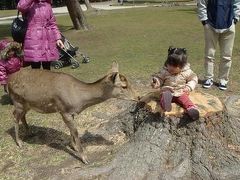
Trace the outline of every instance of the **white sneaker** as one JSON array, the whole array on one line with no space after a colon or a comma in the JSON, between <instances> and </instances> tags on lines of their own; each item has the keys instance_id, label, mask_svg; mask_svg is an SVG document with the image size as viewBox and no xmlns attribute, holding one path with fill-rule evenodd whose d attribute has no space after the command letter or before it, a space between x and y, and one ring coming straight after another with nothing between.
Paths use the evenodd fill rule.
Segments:
<instances>
[{"instance_id":1,"label":"white sneaker","mask_svg":"<svg viewBox=\"0 0 240 180\"><path fill-rule=\"evenodd\" d=\"M219 87L219 89L224 91L225 90L227 89L227 82L224 80L220 80Z\"/></svg>"},{"instance_id":2,"label":"white sneaker","mask_svg":"<svg viewBox=\"0 0 240 180\"><path fill-rule=\"evenodd\" d=\"M210 79L205 80L202 86L204 88L210 88L213 84L213 79L210 78Z\"/></svg>"}]
</instances>

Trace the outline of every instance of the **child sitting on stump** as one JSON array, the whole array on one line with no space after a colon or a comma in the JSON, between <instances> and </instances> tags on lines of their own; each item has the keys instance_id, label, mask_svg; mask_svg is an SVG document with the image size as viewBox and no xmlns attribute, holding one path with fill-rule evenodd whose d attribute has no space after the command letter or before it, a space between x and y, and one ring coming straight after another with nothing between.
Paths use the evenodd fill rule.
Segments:
<instances>
[{"instance_id":1,"label":"child sitting on stump","mask_svg":"<svg viewBox=\"0 0 240 180\"><path fill-rule=\"evenodd\" d=\"M16 42L5 39L0 41L0 84L4 86L4 92L7 93L8 93L7 88L7 84L8 76L13 73L20 70L20 69L22 65L22 58L21 60L22 55L22 51L21 44L20 44Z\"/></svg>"},{"instance_id":2,"label":"child sitting on stump","mask_svg":"<svg viewBox=\"0 0 240 180\"><path fill-rule=\"evenodd\" d=\"M193 120L197 120L199 117L199 112L196 105L189 99L189 93L194 90L198 81L197 75L190 69L190 65L187 61L187 54L185 48L177 48L169 47L168 52L168 56L163 68L160 71L160 72L153 75L151 86L156 89L160 88L161 90L160 101L160 105L163 110L169 112L172 108L171 103L173 102L181 106L189 116Z\"/></svg>"}]
</instances>

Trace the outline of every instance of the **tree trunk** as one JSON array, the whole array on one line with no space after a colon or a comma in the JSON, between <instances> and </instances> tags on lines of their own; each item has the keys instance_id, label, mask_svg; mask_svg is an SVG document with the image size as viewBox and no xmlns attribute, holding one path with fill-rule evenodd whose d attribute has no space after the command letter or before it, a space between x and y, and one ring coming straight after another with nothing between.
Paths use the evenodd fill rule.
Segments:
<instances>
[{"instance_id":1,"label":"tree trunk","mask_svg":"<svg viewBox=\"0 0 240 180\"><path fill-rule=\"evenodd\" d=\"M93 8L90 3L89 0L84 0L84 2L87 8L87 10L92 10Z\"/></svg>"},{"instance_id":2,"label":"tree trunk","mask_svg":"<svg viewBox=\"0 0 240 180\"><path fill-rule=\"evenodd\" d=\"M79 2L77 1L79 0L66 0L66 4L69 12L69 14L73 23L75 29L77 30L81 29L88 30L88 26L85 15L84 16L83 10L82 10Z\"/></svg>"}]
</instances>

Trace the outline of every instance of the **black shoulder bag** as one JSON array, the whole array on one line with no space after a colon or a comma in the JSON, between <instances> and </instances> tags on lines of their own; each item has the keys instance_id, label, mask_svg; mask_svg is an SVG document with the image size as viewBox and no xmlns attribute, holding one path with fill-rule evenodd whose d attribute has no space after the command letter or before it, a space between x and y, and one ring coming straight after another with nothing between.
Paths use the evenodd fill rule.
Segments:
<instances>
[{"instance_id":1,"label":"black shoulder bag","mask_svg":"<svg viewBox=\"0 0 240 180\"><path fill-rule=\"evenodd\" d=\"M21 43L25 42L24 41L25 36L27 28L27 22L26 18L20 18L19 16L19 12L18 10L17 16L13 21L11 27L11 33L14 41Z\"/></svg>"}]
</instances>

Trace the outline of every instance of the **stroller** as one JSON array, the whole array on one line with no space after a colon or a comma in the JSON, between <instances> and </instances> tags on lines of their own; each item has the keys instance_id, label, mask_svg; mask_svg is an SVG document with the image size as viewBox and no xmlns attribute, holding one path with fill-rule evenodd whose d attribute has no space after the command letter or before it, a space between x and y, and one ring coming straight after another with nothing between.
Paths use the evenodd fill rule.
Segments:
<instances>
[{"instance_id":1,"label":"stroller","mask_svg":"<svg viewBox=\"0 0 240 180\"><path fill-rule=\"evenodd\" d=\"M79 61L74 58L77 56L77 52L79 49L79 47L75 47L68 41L66 37L61 34L61 39L65 47L65 49L58 48L60 56L58 60L59 61L53 61L51 65L56 69L59 69L63 67L71 65L73 69L78 68L80 64L79 65ZM81 53L80 55L82 56L82 63L88 63L90 60L91 59L87 56Z\"/></svg>"}]
</instances>

